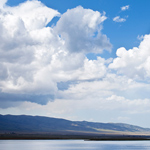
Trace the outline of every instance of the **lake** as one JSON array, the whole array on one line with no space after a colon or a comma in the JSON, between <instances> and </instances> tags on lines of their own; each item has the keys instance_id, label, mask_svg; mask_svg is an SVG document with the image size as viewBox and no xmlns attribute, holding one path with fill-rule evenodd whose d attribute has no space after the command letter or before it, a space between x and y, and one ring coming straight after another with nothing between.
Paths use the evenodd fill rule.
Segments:
<instances>
[{"instance_id":1,"label":"lake","mask_svg":"<svg viewBox=\"0 0 150 150\"><path fill-rule=\"evenodd\" d=\"M0 140L0 150L150 150L150 141L91 141L73 140Z\"/></svg>"}]
</instances>

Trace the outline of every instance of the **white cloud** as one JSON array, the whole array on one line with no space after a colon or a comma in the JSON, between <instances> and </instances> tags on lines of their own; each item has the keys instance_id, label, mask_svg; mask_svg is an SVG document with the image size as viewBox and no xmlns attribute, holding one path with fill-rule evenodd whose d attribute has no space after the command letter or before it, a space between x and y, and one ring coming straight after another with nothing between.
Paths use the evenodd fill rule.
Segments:
<instances>
[{"instance_id":1,"label":"white cloud","mask_svg":"<svg viewBox=\"0 0 150 150\"><path fill-rule=\"evenodd\" d=\"M7 1L8 0L1 0L0 3L0 7L2 10L5 5Z\"/></svg>"},{"instance_id":2,"label":"white cloud","mask_svg":"<svg viewBox=\"0 0 150 150\"><path fill-rule=\"evenodd\" d=\"M114 69L116 69L118 72L131 78L145 80L149 81L150 77L150 65L149 67L150 61L150 35L145 35L143 40L140 44L139 47L135 47L132 49L127 50L123 47L119 48L116 53L117 54L117 58L115 58L111 64L110 63L109 68Z\"/></svg>"},{"instance_id":3,"label":"white cloud","mask_svg":"<svg viewBox=\"0 0 150 150\"><path fill-rule=\"evenodd\" d=\"M97 57L97 60L91 60L85 59L83 68L80 68L78 71L78 79L81 80L91 80L103 78L107 72L107 70L106 63L107 65L110 60L106 60L100 57Z\"/></svg>"},{"instance_id":4,"label":"white cloud","mask_svg":"<svg viewBox=\"0 0 150 150\"><path fill-rule=\"evenodd\" d=\"M123 11L128 10L130 6L128 5L121 7L122 12Z\"/></svg>"},{"instance_id":5,"label":"white cloud","mask_svg":"<svg viewBox=\"0 0 150 150\"><path fill-rule=\"evenodd\" d=\"M35 103L27 102L23 102L18 106L14 106L10 108L5 109L3 112L4 114L7 113L11 112L13 114L17 114L40 115L53 117L62 118L73 120L83 120L83 118L89 120L89 116L93 117L93 121L101 121L101 122L105 121L109 122L111 121L111 117L114 116L117 118L112 121L115 121L119 119L123 119L123 118L119 116L123 115L126 120L129 116L133 118L133 123L136 119L131 115L135 115L138 116L142 113L144 117L146 113L147 114L150 114L149 108L150 106L150 99L138 99L130 100L120 96L115 95L111 95L111 96L106 98L106 99L102 98L98 98L84 97L86 98L79 100L73 99L67 100L69 99L57 99L53 102L48 102L47 105L40 105ZM106 113L110 113L107 116ZM125 121L124 119L120 122ZM113 114L115 111L115 115ZM82 116L84 113L84 117ZM108 119L104 119L107 118L108 116ZM129 122L131 122L130 119ZM127 119L126 122L128 121Z\"/></svg>"},{"instance_id":6,"label":"white cloud","mask_svg":"<svg viewBox=\"0 0 150 150\"><path fill-rule=\"evenodd\" d=\"M127 51L124 47L117 49L117 58L107 60L98 56L96 60L89 60L85 55L90 52L95 53L101 53L104 49L111 50L111 45L107 36L101 33L103 27L103 23L107 18L104 12L102 15L100 12L82 8L81 6L69 10L60 16L59 12L56 11L45 6L40 2L35 0L36 1L28 1L15 7L9 7L5 5L0 13L0 68L0 107L6 109L1 109L2 112L12 112L17 114L22 113L28 114L43 115L58 117L64 117L75 116L77 121L83 113L82 112L91 114L93 111L93 116L97 116L94 114L105 114L104 110L107 114L111 109L113 114L117 111L125 114L116 113L117 117L122 116L126 117L127 112L137 113L139 111L148 112L150 101L149 91L150 91L149 81L150 77L150 71L149 67L150 61L150 43L149 45L150 35L145 35L144 38L139 47L136 47ZM47 23L57 16L61 17L60 18L55 27L47 27ZM123 18L118 17L114 21L124 21ZM60 89L59 84L67 86ZM105 119L107 115L100 115ZM138 82L139 79L146 82Z\"/></svg>"},{"instance_id":7,"label":"white cloud","mask_svg":"<svg viewBox=\"0 0 150 150\"><path fill-rule=\"evenodd\" d=\"M113 106L109 109L121 109L122 111L126 111L128 113L132 113L130 114L134 113L138 114L139 113L144 113L149 112L148 106L149 108L150 104L150 99L136 99L132 100L126 99L125 98L120 96L112 95L112 96L107 98L107 101L109 101L109 106Z\"/></svg>"},{"instance_id":8,"label":"white cloud","mask_svg":"<svg viewBox=\"0 0 150 150\"><path fill-rule=\"evenodd\" d=\"M141 41L145 38L144 37L143 35L139 36L141 35L138 35L137 39Z\"/></svg>"},{"instance_id":9,"label":"white cloud","mask_svg":"<svg viewBox=\"0 0 150 150\"><path fill-rule=\"evenodd\" d=\"M25 27L28 31L33 30L44 28L55 16L59 16L60 14L59 12L53 9L49 8L41 3L40 1L35 0L33 1L27 1L23 3L18 6L14 7L7 7L6 11L7 10L12 13L15 17L17 17L21 18L24 23Z\"/></svg>"},{"instance_id":10,"label":"white cloud","mask_svg":"<svg viewBox=\"0 0 150 150\"><path fill-rule=\"evenodd\" d=\"M113 18L113 21L116 22L125 22L127 20L124 18L120 18L120 16L117 16Z\"/></svg>"},{"instance_id":11,"label":"white cloud","mask_svg":"<svg viewBox=\"0 0 150 150\"><path fill-rule=\"evenodd\" d=\"M68 100L75 99L73 100L91 99L104 99L104 101L107 97L111 97L113 95L117 95L125 98L126 99L132 100L137 99L150 99L149 93L150 87L148 83L139 83L127 77L113 74L107 73L104 77L99 80L89 81L79 81L76 83L70 84L68 88L69 89L67 89L63 91L58 91L57 96L57 98L68 99Z\"/></svg>"},{"instance_id":12,"label":"white cloud","mask_svg":"<svg viewBox=\"0 0 150 150\"><path fill-rule=\"evenodd\" d=\"M1 58L0 62L2 67L4 68L2 72L2 77L6 80L1 80L0 83L1 91L7 93L5 92L12 93L31 93L36 91L40 94L42 93L41 89L46 93L50 91L55 91L56 87L54 81L50 80L48 85L45 80L41 80L39 76L40 72L42 72L45 61L50 60L52 52L50 50L52 46L47 42L50 42L46 40L42 42L43 38L47 39L47 38L53 42L52 39L56 39L52 33L51 29L49 28L45 28L46 24L55 16L60 14L56 11L48 8L39 2L37 1L28 1L16 7L7 7L7 5L0 15L1 19L0 23L1 27L1 33L0 37L1 41L0 48ZM45 29L47 29L47 34L45 34ZM36 36L32 35L36 32ZM41 34L43 31L43 37ZM44 58L44 61L42 61L42 58ZM40 34L40 37L38 38ZM5 78L4 76L5 73Z\"/></svg>"},{"instance_id":13,"label":"white cloud","mask_svg":"<svg viewBox=\"0 0 150 150\"><path fill-rule=\"evenodd\" d=\"M4 99L8 98L7 103L10 101L10 97L12 97L11 101L32 101L43 104L49 100L53 100L57 93L58 92L57 83L62 82L66 82L80 80L94 80L103 77L106 73L106 67L107 61L99 57L98 60L88 60L85 55L86 53L91 52L101 53L104 49L111 50L111 45L107 37L100 32L102 29L102 24L106 18L105 13L101 14L100 12L82 8L81 6L70 10L60 16L60 13L57 11L47 7L40 2L35 0L36 1L28 1L17 6L13 7L5 6L0 13L0 41L1 39L0 48L0 64L1 68L0 83L0 97ZM61 17L55 27L46 27L47 25L56 15Z\"/></svg>"},{"instance_id":14,"label":"white cloud","mask_svg":"<svg viewBox=\"0 0 150 150\"><path fill-rule=\"evenodd\" d=\"M55 29L57 32L65 41L64 45L66 49L70 51L71 52L76 52L80 53L82 52L87 53L91 52L96 53L102 53L103 50L106 49L110 51L111 49L111 45L106 35L101 34L102 27L102 23L107 19L104 12L102 15L100 12L91 10L92 9L84 9L84 8L80 6L73 9L69 10L61 16L60 20L58 21L56 26Z\"/></svg>"}]
</instances>

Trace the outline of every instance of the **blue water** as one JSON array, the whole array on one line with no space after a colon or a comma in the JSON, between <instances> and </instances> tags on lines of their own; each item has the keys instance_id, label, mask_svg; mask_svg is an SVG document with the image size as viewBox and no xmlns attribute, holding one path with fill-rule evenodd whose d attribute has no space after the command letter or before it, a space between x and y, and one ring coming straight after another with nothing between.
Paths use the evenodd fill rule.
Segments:
<instances>
[{"instance_id":1,"label":"blue water","mask_svg":"<svg viewBox=\"0 0 150 150\"><path fill-rule=\"evenodd\" d=\"M73 140L0 140L0 150L150 150L150 141L91 141Z\"/></svg>"}]
</instances>

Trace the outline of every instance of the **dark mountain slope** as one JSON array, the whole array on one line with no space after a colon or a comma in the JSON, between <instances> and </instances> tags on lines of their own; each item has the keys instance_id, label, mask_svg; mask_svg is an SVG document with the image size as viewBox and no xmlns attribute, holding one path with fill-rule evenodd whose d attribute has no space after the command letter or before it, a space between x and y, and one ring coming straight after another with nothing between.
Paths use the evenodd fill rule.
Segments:
<instances>
[{"instance_id":1,"label":"dark mountain slope","mask_svg":"<svg viewBox=\"0 0 150 150\"><path fill-rule=\"evenodd\" d=\"M63 119L51 118L47 117L35 116L31 116L19 115L21 116L6 115L4 116L0 115L0 131L11 132L44 132L61 131L71 130L80 131L95 131L81 125L77 126L74 126L72 121L67 120Z\"/></svg>"},{"instance_id":2,"label":"dark mountain slope","mask_svg":"<svg viewBox=\"0 0 150 150\"><path fill-rule=\"evenodd\" d=\"M150 129L146 128L142 128L142 127L125 124L119 123L98 123L82 121L83 122L75 121L71 121L63 119L51 118L47 117L35 116L30 116L22 115L18 116L10 115L0 115L0 132L20 132L24 133L28 132L33 133L45 133L65 131L80 132L90 132L97 133L114 131L125 132L150 132Z\"/></svg>"}]
</instances>

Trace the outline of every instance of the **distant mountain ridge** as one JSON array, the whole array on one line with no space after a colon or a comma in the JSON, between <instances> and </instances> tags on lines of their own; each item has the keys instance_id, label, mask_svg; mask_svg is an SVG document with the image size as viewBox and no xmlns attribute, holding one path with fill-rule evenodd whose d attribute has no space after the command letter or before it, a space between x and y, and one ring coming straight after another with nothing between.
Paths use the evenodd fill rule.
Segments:
<instances>
[{"instance_id":1,"label":"distant mountain ridge","mask_svg":"<svg viewBox=\"0 0 150 150\"><path fill-rule=\"evenodd\" d=\"M149 132L150 134L150 129L148 128L144 128L137 126L127 124L119 123L99 123L83 121L73 121L62 119L46 117L39 116L35 116L17 115L19 116L11 115L0 115L0 133L16 132L19 133L44 133L59 132L63 132L67 131L70 132L74 132L74 133L78 132L83 133L81 132L98 133L112 133L129 132L133 132L144 133Z\"/></svg>"}]
</instances>

